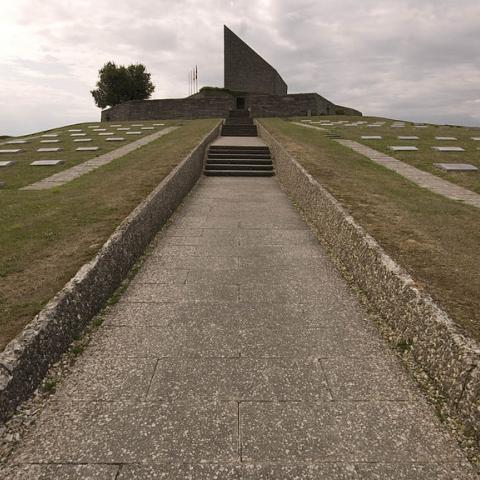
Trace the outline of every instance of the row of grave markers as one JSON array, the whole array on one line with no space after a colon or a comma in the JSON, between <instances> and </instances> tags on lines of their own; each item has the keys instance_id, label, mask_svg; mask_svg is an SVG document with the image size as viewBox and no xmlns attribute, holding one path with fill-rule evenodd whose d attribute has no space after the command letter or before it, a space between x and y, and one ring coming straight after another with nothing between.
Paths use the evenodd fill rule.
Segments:
<instances>
[{"instance_id":1,"label":"row of grave markers","mask_svg":"<svg viewBox=\"0 0 480 480\"><path fill-rule=\"evenodd\" d=\"M122 125L110 125L109 129L116 126L118 131L125 131L126 135L141 135L143 131L128 131L133 127L141 127L141 130L154 130L154 126L164 126L164 123L158 123L151 126L144 127L143 124L132 124L131 127L122 127ZM41 140L40 143L49 144L61 142L56 137L60 136L58 133L42 134L40 138L47 138L47 140ZM40 160L30 163L30 165L37 166L50 166L64 163L63 160ZM112 132L108 132L106 128L97 128L100 126L94 125L87 127L95 132L99 132L98 136L108 136L115 134ZM62 151L61 147L50 148L40 147L36 151L42 153L52 153ZM70 137L83 137L87 135L80 129L69 129ZM0 149L0 154L13 154L22 152L22 149ZM98 146L90 147L77 147L76 151L82 152L99 150ZM12 140L5 143L9 145L24 144L29 143L29 140ZM0 167L6 167L14 165L16 163L13 159L8 161L0 161ZM125 141L125 137L108 137L105 141ZM92 138L75 138L73 142L91 142Z\"/></svg>"}]
</instances>

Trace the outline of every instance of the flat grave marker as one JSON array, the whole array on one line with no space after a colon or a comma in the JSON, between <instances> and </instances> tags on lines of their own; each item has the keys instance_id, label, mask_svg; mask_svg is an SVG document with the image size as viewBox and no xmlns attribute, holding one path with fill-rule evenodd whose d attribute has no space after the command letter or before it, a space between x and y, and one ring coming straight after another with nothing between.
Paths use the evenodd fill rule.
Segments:
<instances>
[{"instance_id":1,"label":"flat grave marker","mask_svg":"<svg viewBox=\"0 0 480 480\"><path fill-rule=\"evenodd\" d=\"M398 136L398 139L401 140L417 140L420 138L417 136Z\"/></svg>"},{"instance_id":2,"label":"flat grave marker","mask_svg":"<svg viewBox=\"0 0 480 480\"><path fill-rule=\"evenodd\" d=\"M54 147L56 148L39 148L38 147L37 152L58 152L62 150L62 148L58 147Z\"/></svg>"},{"instance_id":3,"label":"flat grave marker","mask_svg":"<svg viewBox=\"0 0 480 480\"><path fill-rule=\"evenodd\" d=\"M140 131L127 131L126 134L129 135L140 135L143 133Z\"/></svg>"},{"instance_id":4,"label":"flat grave marker","mask_svg":"<svg viewBox=\"0 0 480 480\"><path fill-rule=\"evenodd\" d=\"M457 147L449 146L445 147L439 146L435 146L431 148L439 152L464 152L465 150L461 147Z\"/></svg>"},{"instance_id":5,"label":"flat grave marker","mask_svg":"<svg viewBox=\"0 0 480 480\"><path fill-rule=\"evenodd\" d=\"M418 148L414 146L389 146L390 150L395 151L399 151L399 152L403 151L407 152L408 151L418 151Z\"/></svg>"},{"instance_id":6,"label":"flat grave marker","mask_svg":"<svg viewBox=\"0 0 480 480\"><path fill-rule=\"evenodd\" d=\"M86 133L74 133L69 136L73 137L79 137L86 136Z\"/></svg>"},{"instance_id":7,"label":"flat grave marker","mask_svg":"<svg viewBox=\"0 0 480 480\"><path fill-rule=\"evenodd\" d=\"M82 132L82 129L69 129L68 132Z\"/></svg>"},{"instance_id":8,"label":"flat grave marker","mask_svg":"<svg viewBox=\"0 0 480 480\"><path fill-rule=\"evenodd\" d=\"M65 163L64 162L63 160L38 160L31 163L29 164L32 166L55 166L61 164Z\"/></svg>"},{"instance_id":9,"label":"flat grave marker","mask_svg":"<svg viewBox=\"0 0 480 480\"><path fill-rule=\"evenodd\" d=\"M113 132L102 132L97 134L100 136L108 136L113 135Z\"/></svg>"},{"instance_id":10,"label":"flat grave marker","mask_svg":"<svg viewBox=\"0 0 480 480\"><path fill-rule=\"evenodd\" d=\"M78 138L73 140L75 142L90 142L93 140L89 138Z\"/></svg>"},{"instance_id":11,"label":"flat grave marker","mask_svg":"<svg viewBox=\"0 0 480 480\"><path fill-rule=\"evenodd\" d=\"M480 141L480 137L471 137L472 140L476 141Z\"/></svg>"},{"instance_id":12,"label":"flat grave marker","mask_svg":"<svg viewBox=\"0 0 480 480\"><path fill-rule=\"evenodd\" d=\"M92 131L99 132L105 132L108 130L104 128L96 128Z\"/></svg>"},{"instance_id":13,"label":"flat grave marker","mask_svg":"<svg viewBox=\"0 0 480 480\"><path fill-rule=\"evenodd\" d=\"M106 141L123 141L126 139L123 137L109 137L111 138L107 138Z\"/></svg>"},{"instance_id":14,"label":"flat grave marker","mask_svg":"<svg viewBox=\"0 0 480 480\"><path fill-rule=\"evenodd\" d=\"M12 140L5 143L8 144L25 144L29 142L26 140Z\"/></svg>"},{"instance_id":15,"label":"flat grave marker","mask_svg":"<svg viewBox=\"0 0 480 480\"><path fill-rule=\"evenodd\" d=\"M18 153L22 151L21 149L1 149L0 152L0 154L9 154Z\"/></svg>"},{"instance_id":16,"label":"flat grave marker","mask_svg":"<svg viewBox=\"0 0 480 480\"><path fill-rule=\"evenodd\" d=\"M110 128L122 127L122 124L113 124L115 125L110 125Z\"/></svg>"},{"instance_id":17,"label":"flat grave marker","mask_svg":"<svg viewBox=\"0 0 480 480\"><path fill-rule=\"evenodd\" d=\"M428 125L414 125L414 128L428 128Z\"/></svg>"},{"instance_id":18,"label":"flat grave marker","mask_svg":"<svg viewBox=\"0 0 480 480\"><path fill-rule=\"evenodd\" d=\"M14 165L16 162L14 160L10 160L8 161L0 161L0 167L6 167Z\"/></svg>"},{"instance_id":19,"label":"flat grave marker","mask_svg":"<svg viewBox=\"0 0 480 480\"><path fill-rule=\"evenodd\" d=\"M384 137L380 136L361 136L361 139L368 140L374 140L381 139Z\"/></svg>"},{"instance_id":20,"label":"flat grave marker","mask_svg":"<svg viewBox=\"0 0 480 480\"><path fill-rule=\"evenodd\" d=\"M166 124L162 123L155 123L152 125L157 126L163 126Z\"/></svg>"},{"instance_id":21,"label":"flat grave marker","mask_svg":"<svg viewBox=\"0 0 480 480\"><path fill-rule=\"evenodd\" d=\"M95 151L99 150L99 147L78 147L77 146L76 151Z\"/></svg>"},{"instance_id":22,"label":"flat grave marker","mask_svg":"<svg viewBox=\"0 0 480 480\"><path fill-rule=\"evenodd\" d=\"M458 139L455 137L436 136L435 139L441 141L454 141Z\"/></svg>"},{"instance_id":23,"label":"flat grave marker","mask_svg":"<svg viewBox=\"0 0 480 480\"><path fill-rule=\"evenodd\" d=\"M122 128L117 128L118 131L125 131L130 130L130 127L120 127Z\"/></svg>"},{"instance_id":24,"label":"flat grave marker","mask_svg":"<svg viewBox=\"0 0 480 480\"><path fill-rule=\"evenodd\" d=\"M59 143L59 140L56 140L53 139L49 140L41 140L40 143Z\"/></svg>"},{"instance_id":25,"label":"flat grave marker","mask_svg":"<svg viewBox=\"0 0 480 480\"><path fill-rule=\"evenodd\" d=\"M141 127L144 125L142 124L133 124L130 126L135 127Z\"/></svg>"},{"instance_id":26,"label":"flat grave marker","mask_svg":"<svg viewBox=\"0 0 480 480\"><path fill-rule=\"evenodd\" d=\"M434 163L434 166L443 170L448 171L478 171L478 168L475 166L470 164L466 164L438 163Z\"/></svg>"},{"instance_id":27,"label":"flat grave marker","mask_svg":"<svg viewBox=\"0 0 480 480\"><path fill-rule=\"evenodd\" d=\"M154 127L142 127L141 130L154 130Z\"/></svg>"},{"instance_id":28,"label":"flat grave marker","mask_svg":"<svg viewBox=\"0 0 480 480\"><path fill-rule=\"evenodd\" d=\"M89 129L99 128L101 126L97 125L91 125L93 126L88 126Z\"/></svg>"}]
</instances>

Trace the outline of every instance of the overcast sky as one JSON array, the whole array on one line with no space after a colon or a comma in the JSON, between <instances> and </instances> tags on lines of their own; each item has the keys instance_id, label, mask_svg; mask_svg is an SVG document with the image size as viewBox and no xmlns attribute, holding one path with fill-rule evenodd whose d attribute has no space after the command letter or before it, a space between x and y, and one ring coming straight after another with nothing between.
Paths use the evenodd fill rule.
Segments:
<instances>
[{"instance_id":1,"label":"overcast sky","mask_svg":"<svg viewBox=\"0 0 480 480\"><path fill-rule=\"evenodd\" d=\"M18 135L78 122L99 120L100 113L89 92L95 85L100 67L110 59L118 64L145 63L156 87L153 98L182 97L188 94L188 70L198 63L200 85L223 86L223 24L227 25L277 69L289 86L289 92L317 92L334 102L356 108L367 114L418 121L480 125L480 0L201 0L1 0L0 7L0 134Z\"/></svg>"}]
</instances>

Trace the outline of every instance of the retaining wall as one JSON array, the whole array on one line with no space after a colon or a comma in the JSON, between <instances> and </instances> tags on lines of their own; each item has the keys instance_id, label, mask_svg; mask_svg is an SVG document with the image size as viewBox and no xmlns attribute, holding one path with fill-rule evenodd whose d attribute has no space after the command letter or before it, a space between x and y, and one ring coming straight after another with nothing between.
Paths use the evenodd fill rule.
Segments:
<instances>
[{"instance_id":1,"label":"retaining wall","mask_svg":"<svg viewBox=\"0 0 480 480\"><path fill-rule=\"evenodd\" d=\"M89 322L101 309L107 300L115 291L146 247L197 181L202 173L206 146L220 134L220 121L215 128L203 138L199 144L122 223L110 237L93 260L83 266L65 286L15 339L11 341L0 355L0 421L4 421L10 417L21 402L29 397L38 386L50 366L67 350L73 339L81 333Z\"/></svg>"},{"instance_id":2,"label":"retaining wall","mask_svg":"<svg viewBox=\"0 0 480 480\"><path fill-rule=\"evenodd\" d=\"M274 158L276 173L280 181L316 230L317 236L346 274L366 295L371 306L389 326L395 337L394 341L410 345L412 357L446 397L451 413L480 439L480 346L461 331L447 314L436 305L430 297L416 288L414 281L405 270L392 260L372 237L363 230L326 189L319 184L280 144L262 125L258 124L259 134L271 148Z\"/></svg>"}]
</instances>

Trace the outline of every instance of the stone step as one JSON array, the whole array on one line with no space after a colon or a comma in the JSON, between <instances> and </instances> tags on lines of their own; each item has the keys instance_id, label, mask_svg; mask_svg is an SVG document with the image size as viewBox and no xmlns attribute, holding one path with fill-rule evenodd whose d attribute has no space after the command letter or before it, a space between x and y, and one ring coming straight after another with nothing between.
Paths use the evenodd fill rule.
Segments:
<instances>
[{"instance_id":1,"label":"stone step","mask_svg":"<svg viewBox=\"0 0 480 480\"><path fill-rule=\"evenodd\" d=\"M253 126L254 124L253 119L249 118L227 118L224 124L227 125L246 125Z\"/></svg>"},{"instance_id":2,"label":"stone step","mask_svg":"<svg viewBox=\"0 0 480 480\"><path fill-rule=\"evenodd\" d=\"M251 164L229 164L231 163L225 164L211 164L207 163L204 170L250 170L265 171L269 171L273 170L273 165Z\"/></svg>"},{"instance_id":3,"label":"stone step","mask_svg":"<svg viewBox=\"0 0 480 480\"><path fill-rule=\"evenodd\" d=\"M233 131L223 132L222 130L222 136L239 137L255 137L257 136L256 132L231 132Z\"/></svg>"},{"instance_id":4,"label":"stone step","mask_svg":"<svg viewBox=\"0 0 480 480\"><path fill-rule=\"evenodd\" d=\"M244 152L239 151L235 152L228 152L224 153L208 152L208 158L217 159L224 159L222 158L228 159L232 158L233 159L237 158L260 159L269 159L271 158L270 154L266 152L264 153L258 153Z\"/></svg>"},{"instance_id":5,"label":"stone step","mask_svg":"<svg viewBox=\"0 0 480 480\"><path fill-rule=\"evenodd\" d=\"M270 152L269 147L267 146L253 146L233 145L211 145L208 150L214 152L233 151L237 151L262 152Z\"/></svg>"},{"instance_id":6,"label":"stone step","mask_svg":"<svg viewBox=\"0 0 480 480\"><path fill-rule=\"evenodd\" d=\"M262 177L267 177L275 175L273 171L274 170L270 171L244 170L204 170L204 175L209 176L239 176Z\"/></svg>"},{"instance_id":7,"label":"stone step","mask_svg":"<svg viewBox=\"0 0 480 480\"><path fill-rule=\"evenodd\" d=\"M218 164L248 164L269 165L273 164L271 159L260 160L258 159L240 158L234 159L230 158L220 159L215 159L207 158L207 164L213 164L211 165Z\"/></svg>"}]
</instances>

